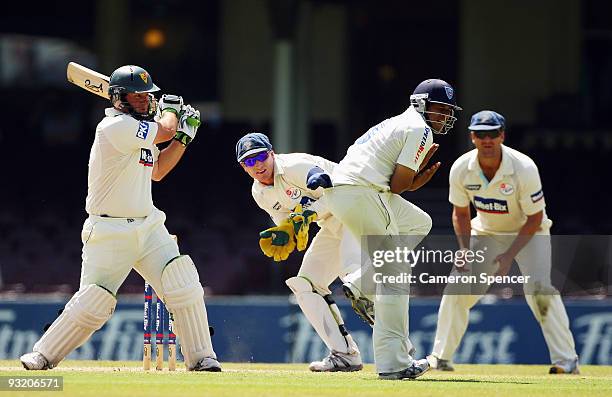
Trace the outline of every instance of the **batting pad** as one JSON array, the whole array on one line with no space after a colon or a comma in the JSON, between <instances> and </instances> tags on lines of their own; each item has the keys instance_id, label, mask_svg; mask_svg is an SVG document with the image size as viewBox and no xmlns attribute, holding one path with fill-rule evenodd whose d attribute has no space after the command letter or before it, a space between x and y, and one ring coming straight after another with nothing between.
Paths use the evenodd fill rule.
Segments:
<instances>
[{"instance_id":1,"label":"batting pad","mask_svg":"<svg viewBox=\"0 0 612 397\"><path fill-rule=\"evenodd\" d=\"M96 285L91 284L84 287L75 294L66 305L62 313L34 346L33 350L42 353L52 366L56 366L64 357L87 341L95 331L102 327L112 314L116 304L116 298L106 290Z\"/></svg>"},{"instance_id":2,"label":"batting pad","mask_svg":"<svg viewBox=\"0 0 612 397\"><path fill-rule=\"evenodd\" d=\"M317 333L331 351L335 351L343 353L354 353L358 352L357 346L345 328L339 309L329 294L325 297L315 292L309 280L303 277L297 277L287 278L286 283L295 295L298 303L304 314Z\"/></svg>"},{"instance_id":3,"label":"batting pad","mask_svg":"<svg viewBox=\"0 0 612 397\"><path fill-rule=\"evenodd\" d=\"M185 364L188 370L192 369L199 360L205 357L217 358L212 348L206 309L204 302L204 293L196 267L188 255L183 255L172 260L163 270L161 280L163 290L162 294L166 305L172 316L174 329L181 342L181 350L185 360Z\"/></svg>"}]
</instances>

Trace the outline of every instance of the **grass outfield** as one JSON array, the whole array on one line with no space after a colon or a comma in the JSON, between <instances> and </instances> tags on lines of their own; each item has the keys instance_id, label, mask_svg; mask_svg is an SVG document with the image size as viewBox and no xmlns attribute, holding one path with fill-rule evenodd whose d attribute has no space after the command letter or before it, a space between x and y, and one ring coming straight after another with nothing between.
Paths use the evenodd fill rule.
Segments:
<instances>
[{"instance_id":1,"label":"grass outfield","mask_svg":"<svg viewBox=\"0 0 612 397\"><path fill-rule=\"evenodd\" d=\"M534 365L457 365L454 373L431 371L414 381L379 381L372 365L367 365L363 371L351 373L310 373L305 364L250 364L224 363L222 373L203 373L185 372L182 368L176 372L142 371L140 362L66 361L54 370L46 372L26 372L16 360L0 360L0 376L49 375L64 377L64 391L44 395L112 397L118 396L143 397L161 396L170 397L210 396L215 397L232 396L247 397L320 396L346 397L363 396L467 396L559 396L612 396L612 366L581 366L582 375L547 375L548 366ZM33 396L32 391L10 392L11 396ZM0 390L0 397L6 393Z\"/></svg>"}]
</instances>

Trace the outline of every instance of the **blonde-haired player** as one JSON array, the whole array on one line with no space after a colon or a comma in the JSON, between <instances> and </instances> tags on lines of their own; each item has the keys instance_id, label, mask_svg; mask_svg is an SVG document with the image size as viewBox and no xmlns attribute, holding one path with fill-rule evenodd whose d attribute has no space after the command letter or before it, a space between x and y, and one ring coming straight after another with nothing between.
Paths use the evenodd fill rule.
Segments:
<instances>
[{"instance_id":1,"label":"blonde-haired player","mask_svg":"<svg viewBox=\"0 0 612 397\"><path fill-rule=\"evenodd\" d=\"M481 272L506 276L515 258L522 274L530 277L524 286L526 300L540 326L549 349L552 366L549 373L578 373L578 359L566 312L558 291L552 286L550 277L551 259L550 228L553 222L546 216L544 195L537 167L533 160L524 154L502 144L505 137L505 118L497 112L484 110L473 115L469 126L472 142L476 148L458 158L452 166L449 177L450 183L449 200L453 206L452 222L461 249L480 250L486 254L482 264L473 263L473 267ZM451 360L467 328L470 308L474 306L489 287L485 284L470 285L470 295L465 295L448 285L439 308L437 329L432 353L428 358L433 368L444 370L453 370ZM453 269L454 274L473 270L466 266ZM476 208L477 216L471 220L470 203Z\"/></svg>"},{"instance_id":2,"label":"blonde-haired player","mask_svg":"<svg viewBox=\"0 0 612 397\"><path fill-rule=\"evenodd\" d=\"M305 250L308 239L308 229L311 222L316 221L321 228L306 251L298 275L285 281L295 295L298 303L304 314L330 351L329 355L322 360L311 363L309 369L316 372L357 371L363 367L360 353L356 344L347 330L329 289L329 285L337 278L341 278L359 266L360 256L358 243L326 209L321 199L323 189L312 191L307 188L308 177L320 171L331 172L336 164L323 158L303 153L275 154L267 136L261 133L249 133L242 137L236 144L236 158L246 173L253 178L252 195L257 205L268 213L277 226L267 229L260 234L260 246L265 254L277 261L285 260L294 249Z\"/></svg>"}]
</instances>

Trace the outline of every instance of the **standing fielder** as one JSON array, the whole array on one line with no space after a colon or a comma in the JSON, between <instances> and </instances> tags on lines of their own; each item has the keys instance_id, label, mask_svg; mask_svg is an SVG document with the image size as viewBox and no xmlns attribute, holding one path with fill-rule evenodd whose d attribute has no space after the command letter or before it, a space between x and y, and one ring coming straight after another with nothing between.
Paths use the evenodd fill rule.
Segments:
<instances>
[{"instance_id":1,"label":"standing fielder","mask_svg":"<svg viewBox=\"0 0 612 397\"><path fill-rule=\"evenodd\" d=\"M177 245L164 226L165 214L153 206L151 191L151 180L159 181L173 169L184 154L185 148L195 136L200 122L199 112L182 102L182 98L174 95L164 95L159 103L161 117L156 117L157 103L152 93L159 90L145 70L137 66L130 65L117 68L110 77L109 92L112 108L105 109L105 118L98 124L90 155L86 209L89 215L82 230L83 258L79 291L67 303L64 310L34 346L32 353L25 354L19 359L27 370L42 370L54 368L72 351L87 341L111 316L115 308L117 291L133 267L158 292L174 319L175 333L179 336L187 370L204 371L221 371L211 343L202 287L196 267L188 255L180 255ZM173 140L161 153L155 144Z\"/></svg>"},{"instance_id":2,"label":"standing fielder","mask_svg":"<svg viewBox=\"0 0 612 397\"><path fill-rule=\"evenodd\" d=\"M578 373L578 359L566 312L558 291L552 286L550 278L551 262L550 227L553 223L546 215L543 191L537 167L531 158L502 144L505 137L505 118L498 113L484 110L473 115L469 126L472 142L476 148L458 158L450 170L450 183L449 200L453 206L452 222L461 249L476 249L486 239L484 273L506 276L515 258L523 275L530 275L530 284L524 284L526 301L542 329L553 365L550 369L550 374L565 373ZM467 328L470 308L474 306L487 289L485 285L478 285L478 293L473 295L448 294L448 286L442 299L438 314L437 330L432 354L428 358L432 367L444 370L453 370L451 360ZM470 202L478 213L470 222ZM487 236L483 239L473 240L470 247L470 236ZM464 267L452 270L456 274L470 270Z\"/></svg>"},{"instance_id":3,"label":"standing fielder","mask_svg":"<svg viewBox=\"0 0 612 397\"><path fill-rule=\"evenodd\" d=\"M355 371L363 369L361 357L357 346L345 327L344 322L328 287L338 277L342 277L359 266L359 247L357 242L325 208L321 198L323 189L311 190L307 188L308 177L316 177L322 172L331 173L336 164L323 158L303 153L275 154L267 136L260 133L251 133L241 137L236 146L237 160L247 174L253 178L252 195L257 205L268 213L277 226L261 232L260 245L264 253L276 261L284 260L297 247L301 252L307 245L309 223L316 221L320 229L304 256L302 264L297 276L289 278L286 283L293 292L303 313L331 352L323 360L310 363L309 370L317 372Z\"/></svg>"},{"instance_id":4,"label":"standing fielder","mask_svg":"<svg viewBox=\"0 0 612 397\"><path fill-rule=\"evenodd\" d=\"M325 199L331 213L364 244L368 244L367 236L409 236L408 249L413 249L430 231L432 222L430 216L413 204L403 199L399 194L408 190L416 190L428 182L440 166L439 162L424 170L427 163L438 147L433 141L432 133L447 133L455 122L454 111L460 109L456 104L454 90L448 83L437 79L430 79L419 84L410 97L411 105L404 113L386 120L371 128L350 147L345 157L334 170L332 177L333 187L325 190ZM426 359L416 360L411 357L412 346L408 337L408 311L409 291L408 286L384 282L377 285L374 300L375 318L373 340L376 369L381 379L413 379L420 376L430 368ZM389 264L380 269L394 275L410 272L410 265L405 263ZM392 239L387 237L385 244L386 249L393 250L394 246L388 246ZM371 253L373 247L362 246L363 251ZM330 186L323 183L310 186Z\"/></svg>"}]
</instances>

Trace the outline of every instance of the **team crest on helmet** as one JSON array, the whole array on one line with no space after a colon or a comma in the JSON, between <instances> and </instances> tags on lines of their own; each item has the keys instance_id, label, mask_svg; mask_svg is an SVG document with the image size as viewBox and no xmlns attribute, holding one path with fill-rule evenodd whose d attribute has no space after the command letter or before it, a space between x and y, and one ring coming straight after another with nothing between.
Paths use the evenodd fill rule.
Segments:
<instances>
[{"instance_id":1,"label":"team crest on helmet","mask_svg":"<svg viewBox=\"0 0 612 397\"><path fill-rule=\"evenodd\" d=\"M147 73L143 72L144 73L140 73L139 75L146 85L148 82L148 77Z\"/></svg>"},{"instance_id":2,"label":"team crest on helmet","mask_svg":"<svg viewBox=\"0 0 612 397\"><path fill-rule=\"evenodd\" d=\"M247 142L244 142L243 148L247 150L251 149L253 145L253 142L249 141L245 141Z\"/></svg>"},{"instance_id":3,"label":"team crest on helmet","mask_svg":"<svg viewBox=\"0 0 612 397\"><path fill-rule=\"evenodd\" d=\"M454 92L453 88L449 86L445 86L445 91L448 98L448 99L452 99L454 94Z\"/></svg>"}]
</instances>

